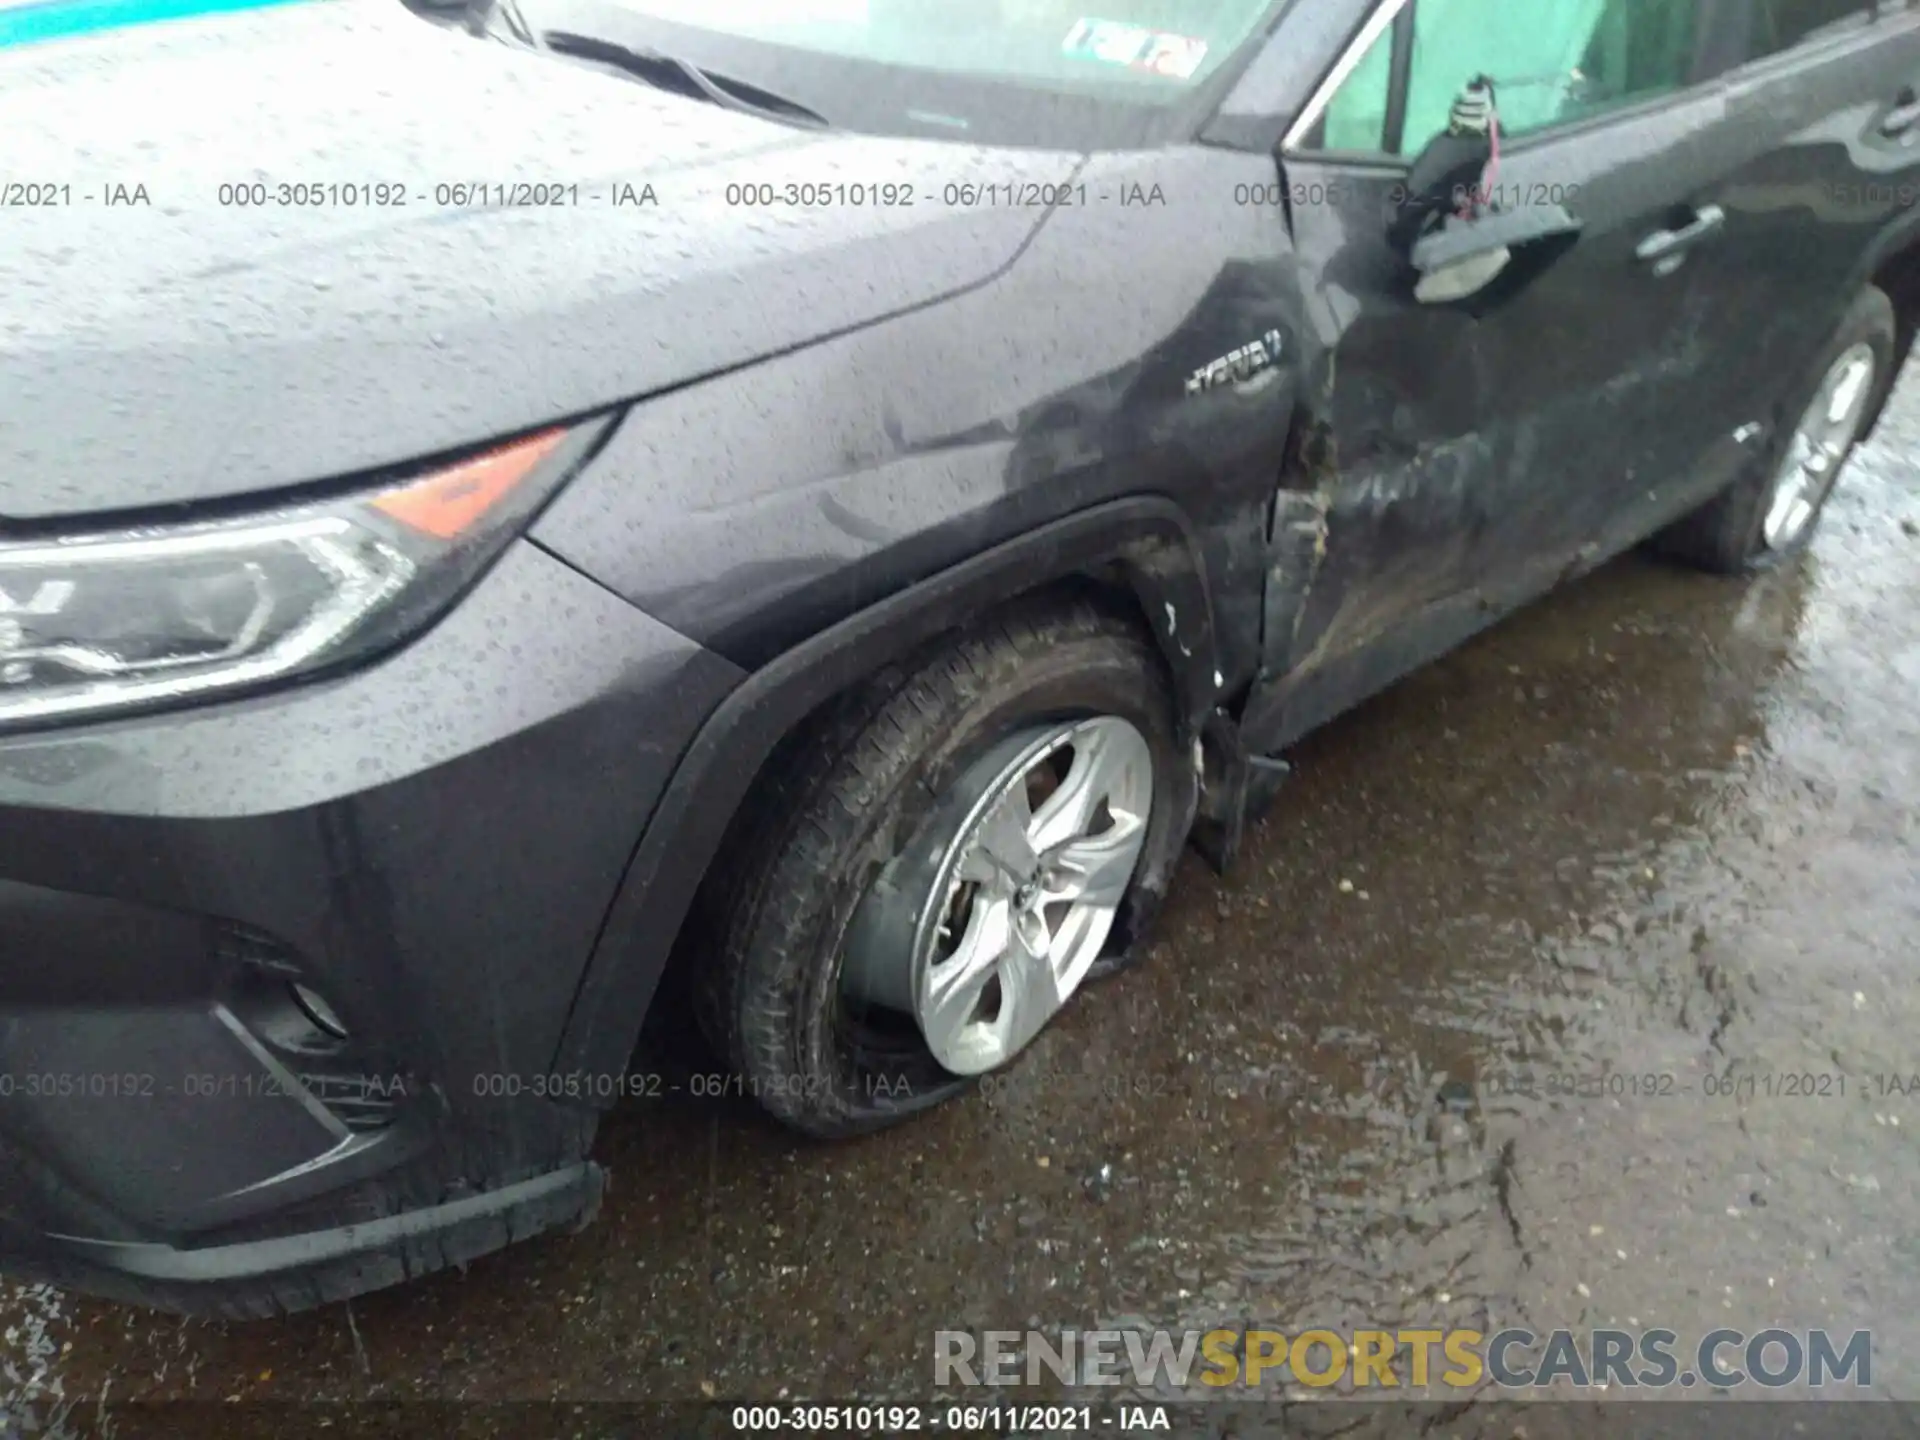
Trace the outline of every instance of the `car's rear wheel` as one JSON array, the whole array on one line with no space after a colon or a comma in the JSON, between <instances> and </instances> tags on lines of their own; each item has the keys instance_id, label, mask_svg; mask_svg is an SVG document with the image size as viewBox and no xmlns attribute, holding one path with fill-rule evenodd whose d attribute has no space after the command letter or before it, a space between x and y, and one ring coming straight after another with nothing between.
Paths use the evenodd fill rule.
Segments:
<instances>
[{"instance_id":1,"label":"car's rear wheel","mask_svg":"<svg viewBox=\"0 0 1920 1440\"><path fill-rule=\"evenodd\" d=\"M1796 394L1795 422L1752 473L1661 534L1656 543L1662 552L1715 571L1737 573L1769 565L1797 553L1808 544L1848 457L1892 380L1896 341L1893 303L1878 288L1866 287L1849 310L1834 340L1823 350Z\"/></svg>"},{"instance_id":2,"label":"car's rear wheel","mask_svg":"<svg viewBox=\"0 0 1920 1440\"><path fill-rule=\"evenodd\" d=\"M1013 1061L1088 979L1113 969L1138 933L1141 881L1163 887L1187 817L1168 681L1152 642L1124 616L1081 598L1028 603L877 678L835 706L776 759L730 839L726 868L705 886L695 989L704 1030L747 1090L778 1118L810 1134L847 1135L884 1127L954 1095L974 1077Z\"/></svg>"}]
</instances>

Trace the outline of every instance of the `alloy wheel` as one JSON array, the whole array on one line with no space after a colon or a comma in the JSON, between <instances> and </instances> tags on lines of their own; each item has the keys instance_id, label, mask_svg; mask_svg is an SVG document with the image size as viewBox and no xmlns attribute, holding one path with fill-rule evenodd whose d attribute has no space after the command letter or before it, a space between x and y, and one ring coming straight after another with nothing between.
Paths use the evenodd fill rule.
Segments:
<instances>
[{"instance_id":1,"label":"alloy wheel","mask_svg":"<svg viewBox=\"0 0 1920 1440\"><path fill-rule=\"evenodd\" d=\"M1021 1051L1073 995L1101 954L1142 852L1154 796L1153 756L1145 736L1124 718L1101 716L1028 729L998 745L965 772L922 833L875 883L849 931L841 978L843 995L901 1011L912 1017L934 1059L953 1074L972 1075L996 1069Z\"/></svg>"},{"instance_id":2,"label":"alloy wheel","mask_svg":"<svg viewBox=\"0 0 1920 1440\"><path fill-rule=\"evenodd\" d=\"M1777 472L1762 524L1762 540L1768 549L1777 552L1791 548L1807 533L1860 430L1871 397L1877 365L1873 347L1863 342L1850 347L1833 363L1789 441L1786 456Z\"/></svg>"}]
</instances>

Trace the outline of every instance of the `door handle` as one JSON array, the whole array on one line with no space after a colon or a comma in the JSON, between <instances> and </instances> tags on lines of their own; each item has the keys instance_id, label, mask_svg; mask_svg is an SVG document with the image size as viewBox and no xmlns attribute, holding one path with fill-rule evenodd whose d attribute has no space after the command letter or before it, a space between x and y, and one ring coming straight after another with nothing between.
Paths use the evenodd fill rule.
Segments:
<instances>
[{"instance_id":1,"label":"door handle","mask_svg":"<svg viewBox=\"0 0 1920 1440\"><path fill-rule=\"evenodd\" d=\"M1905 87L1895 98L1894 107L1879 122L1877 130L1882 137L1892 139L1909 134L1920 122L1920 95L1911 87Z\"/></svg>"},{"instance_id":2,"label":"door handle","mask_svg":"<svg viewBox=\"0 0 1920 1440\"><path fill-rule=\"evenodd\" d=\"M1724 210L1716 205L1706 205L1695 211L1691 222L1682 227L1660 230L1646 236L1636 248L1636 259L1660 266L1664 262L1677 263L1686 250L1722 229L1726 219ZM1659 273L1666 273L1672 266L1667 264Z\"/></svg>"}]
</instances>

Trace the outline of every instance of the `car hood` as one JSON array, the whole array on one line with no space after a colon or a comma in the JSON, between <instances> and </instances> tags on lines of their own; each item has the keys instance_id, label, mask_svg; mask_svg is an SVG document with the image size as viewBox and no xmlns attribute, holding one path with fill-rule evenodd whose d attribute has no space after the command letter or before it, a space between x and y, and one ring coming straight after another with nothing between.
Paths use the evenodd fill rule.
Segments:
<instances>
[{"instance_id":1,"label":"car hood","mask_svg":"<svg viewBox=\"0 0 1920 1440\"><path fill-rule=\"evenodd\" d=\"M27 519L202 501L377 468L643 396L847 330L978 283L1012 261L1044 211L947 205L950 186L1067 180L1080 156L800 131L650 88L592 67L477 39L422 21L393 0L319 0L0 48L5 247L0 249L0 518ZM346 187L385 186L390 205Z\"/></svg>"}]
</instances>

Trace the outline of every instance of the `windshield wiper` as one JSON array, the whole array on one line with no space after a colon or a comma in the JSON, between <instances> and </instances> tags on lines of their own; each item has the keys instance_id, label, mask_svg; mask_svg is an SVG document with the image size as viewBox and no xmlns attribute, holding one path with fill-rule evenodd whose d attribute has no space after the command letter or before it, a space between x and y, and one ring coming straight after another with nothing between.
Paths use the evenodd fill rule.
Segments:
<instances>
[{"instance_id":1,"label":"windshield wiper","mask_svg":"<svg viewBox=\"0 0 1920 1440\"><path fill-rule=\"evenodd\" d=\"M608 65L657 88L778 122L820 129L832 128L824 116L804 105L747 82L708 71L678 57L566 31L544 31L540 36L541 48L570 57Z\"/></svg>"}]
</instances>

